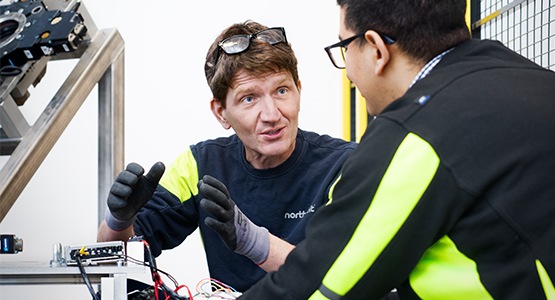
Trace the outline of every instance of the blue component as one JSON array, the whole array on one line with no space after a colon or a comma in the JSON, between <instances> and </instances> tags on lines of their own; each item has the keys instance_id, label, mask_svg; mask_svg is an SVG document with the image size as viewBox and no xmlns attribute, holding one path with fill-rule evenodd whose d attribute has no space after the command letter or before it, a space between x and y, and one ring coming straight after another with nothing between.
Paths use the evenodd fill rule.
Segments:
<instances>
[{"instance_id":1,"label":"blue component","mask_svg":"<svg viewBox=\"0 0 555 300\"><path fill-rule=\"evenodd\" d=\"M3 252L9 252L9 242L8 238L4 238L2 242L3 246Z\"/></svg>"},{"instance_id":2,"label":"blue component","mask_svg":"<svg viewBox=\"0 0 555 300\"><path fill-rule=\"evenodd\" d=\"M415 102L421 105L423 105L429 100L430 96L431 95L425 95L423 96L422 96L416 99Z\"/></svg>"}]
</instances>

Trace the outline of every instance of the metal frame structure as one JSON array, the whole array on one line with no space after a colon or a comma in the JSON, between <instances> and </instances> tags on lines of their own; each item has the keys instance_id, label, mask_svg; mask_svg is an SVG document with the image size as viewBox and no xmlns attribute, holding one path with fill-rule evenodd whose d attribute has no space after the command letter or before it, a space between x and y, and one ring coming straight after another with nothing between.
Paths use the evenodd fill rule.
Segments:
<instances>
[{"instance_id":1,"label":"metal frame structure","mask_svg":"<svg viewBox=\"0 0 555 300\"><path fill-rule=\"evenodd\" d=\"M471 29L474 30L504 13L520 4L526 0L515 0L502 7L501 9L497 10L483 18L477 21L472 23L472 25Z\"/></svg>"},{"instance_id":2,"label":"metal frame structure","mask_svg":"<svg viewBox=\"0 0 555 300\"><path fill-rule=\"evenodd\" d=\"M104 216L105 199L111 184L119 171L123 170L124 154L124 42L117 29L98 30L81 0L42 0L52 9L66 10L79 4L79 12L83 15L88 32L85 40L77 51L50 57L44 57L38 61L27 64L22 68L23 72L18 76L6 78L0 87L0 116L4 133L0 140L4 149L8 148L11 155L9 159L0 171L0 222L2 221L38 168L66 128L96 84L98 84L98 102L99 107L98 126L98 219L99 225ZM49 60L74 59L80 59L73 70L34 124L30 126L22 115L10 94L20 82L25 73L37 63L45 63Z\"/></svg>"},{"instance_id":3,"label":"metal frame structure","mask_svg":"<svg viewBox=\"0 0 555 300\"><path fill-rule=\"evenodd\" d=\"M479 38L497 40L515 52L525 57L546 69L555 70L555 1L551 0L530 0L526 1L522 0L472 0L477 2L476 7L477 13L475 18L476 32Z\"/></svg>"}]
</instances>

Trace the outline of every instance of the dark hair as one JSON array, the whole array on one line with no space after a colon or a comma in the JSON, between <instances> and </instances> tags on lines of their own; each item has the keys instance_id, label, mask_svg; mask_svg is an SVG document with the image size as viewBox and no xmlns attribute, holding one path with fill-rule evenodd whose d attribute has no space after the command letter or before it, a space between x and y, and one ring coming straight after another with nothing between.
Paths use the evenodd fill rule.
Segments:
<instances>
[{"instance_id":1,"label":"dark hair","mask_svg":"<svg viewBox=\"0 0 555 300\"><path fill-rule=\"evenodd\" d=\"M415 59L427 62L444 51L470 39L470 32L466 24L465 16L466 10L466 0L337 0L338 5L345 10L345 27L358 34L368 30L373 30L394 38L400 49ZM359 39L359 43L363 43L363 39Z\"/></svg>"},{"instance_id":2,"label":"dark hair","mask_svg":"<svg viewBox=\"0 0 555 300\"><path fill-rule=\"evenodd\" d=\"M284 70L290 74L296 85L298 84L297 60L289 43L282 42L272 45L266 42L255 39L251 39L249 48L244 52L230 55L226 54L220 49L216 66L214 68L214 62L216 58L216 48L219 42L227 38L237 35L250 35L267 28L267 27L255 22L249 20L243 23L234 24L223 31L216 39L209 49L206 57L205 66L205 72L206 78L215 99L221 103L224 108L228 89L232 87L236 75L239 71L244 70L248 73L255 76L260 76L272 72L279 72Z\"/></svg>"}]
</instances>

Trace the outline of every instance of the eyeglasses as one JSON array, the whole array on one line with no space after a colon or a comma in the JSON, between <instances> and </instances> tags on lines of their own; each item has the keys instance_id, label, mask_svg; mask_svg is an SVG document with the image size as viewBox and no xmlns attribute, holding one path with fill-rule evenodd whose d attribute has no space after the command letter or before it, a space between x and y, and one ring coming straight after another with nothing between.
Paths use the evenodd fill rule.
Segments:
<instances>
[{"instance_id":1,"label":"eyeglasses","mask_svg":"<svg viewBox=\"0 0 555 300\"><path fill-rule=\"evenodd\" d=\"M219 57L219 49L221 48L225 53L229 55L241 53L245 51L249 48L251 39L255 38L256 39L267 42L272 45L277 44L281 42L287 42L285 31L283 27L274 27L261 30L253 34L249 35L238 35L230 37L219 42L216 48L216 54L213 69L216 65Z\"/></svg>"},{"instance_id":2,"label":"eyeglasses","mask_svg":"<svg viewBox=\"0 0 555 300\"><path fill-rule=\"evenodd\" d=\"M362 33L358 34L330 46L324 48L333 64L336 68L341 69L345 68L346 47L353 41L358 38L365 35L366 31ZM395 43L395 39L383 34L378 33L383 40L387 44L391 44ZM341 57L341 59L338 58Z\"/></svg>"}]
</instances>

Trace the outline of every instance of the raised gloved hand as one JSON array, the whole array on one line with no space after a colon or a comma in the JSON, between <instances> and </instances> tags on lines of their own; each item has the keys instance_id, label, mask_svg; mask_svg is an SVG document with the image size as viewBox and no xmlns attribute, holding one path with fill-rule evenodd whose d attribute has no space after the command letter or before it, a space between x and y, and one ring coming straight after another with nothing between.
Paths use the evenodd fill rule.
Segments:
<instances>
[{"instance_id":1,"label":"raised gloved hand","mask_svg":"<svg viewBox=\"0 0 555 300\"><path fill-rule=\"evenodd\" d=\"M108 209L106 213L105 221L110 228L114 230L122 230L127 228L132 225L136 217L137 212L149 201L157 187L159 181L165 171L165 167L162 162L158 162L153 165L148 174L143 176L144 170L141 166L135 163L128 164L125 170L118 175L110 190L107 201Z\"/></svg>"},{"instance_id":2,"label":"raised gloved hand","mask_svg":"<svg viewBox=\"0 0 555 300\"><path fill-rule=\"evenodd\" d=\"M216 218L207 217L204 221L206 225L218 233L228 248L237 253L244 255L252 260L257 264L263 263L267 258L269 251L269 234L267 229L254 224L243 214L232 200L225 185L216 179L206 174L197 184L199 191L204 197L200 202L200 206Z\"/></svg>"}]
</instances>

